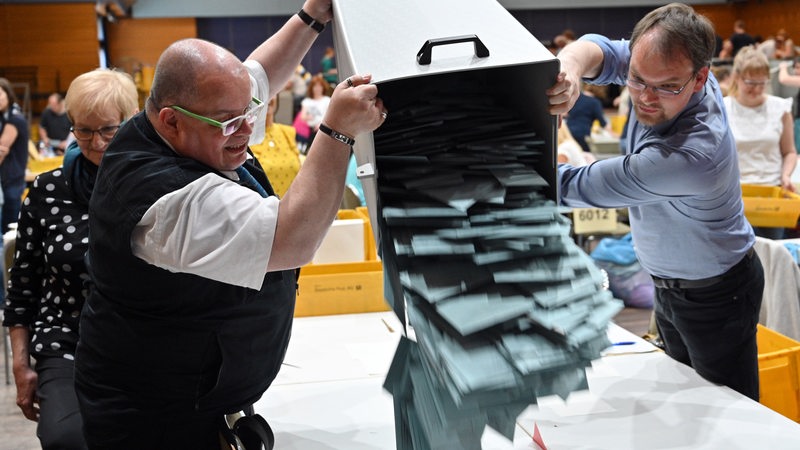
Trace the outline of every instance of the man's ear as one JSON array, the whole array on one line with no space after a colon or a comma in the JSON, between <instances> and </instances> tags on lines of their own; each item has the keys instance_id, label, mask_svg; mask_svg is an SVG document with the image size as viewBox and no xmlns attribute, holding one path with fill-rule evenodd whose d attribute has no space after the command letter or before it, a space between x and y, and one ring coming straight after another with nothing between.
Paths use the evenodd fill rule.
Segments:
<instances>
[{"instance_id":1,"label":"man's ear","mask_svg":"<svg viewBox=\"0 0 800 450\"><path fill-rule=\"evenodd\" d=\"M159 125L157 128L159 132L164 134L167 137L171 137L177 135L178 131L178 120L176 112L170 108L163 108L158 111L158 119Z\"/></svg>"},{"instance_id":2,"label":"man's ear","mask_svg":"<svg viewBox=\"0 0 800 450\"><path fill-rule=\"evenodd\" d=\"M697 82L694 87L693 93L699 92L703 87L707 81L710 69L709 66L705 66L698 71L697 78Z\"/></svg>"}]
</instances>

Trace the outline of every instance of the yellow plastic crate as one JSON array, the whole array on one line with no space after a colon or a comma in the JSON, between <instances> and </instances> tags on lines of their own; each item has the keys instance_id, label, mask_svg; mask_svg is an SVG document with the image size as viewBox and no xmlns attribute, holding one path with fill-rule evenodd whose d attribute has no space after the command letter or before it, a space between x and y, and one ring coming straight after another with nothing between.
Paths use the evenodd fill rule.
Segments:
<instances>
[{"instance_id":1,"label":"yellow plastic crate","mask_svg":"<svg viewBox=\"0 0 800 450\"><path fill-rule=\"evenodd\" d=\"M366 208L361 208L354 210L339 210L336 219L360 219L364 221L363 233L365 254L363 262L356 262L325 264L309 264L301 268L295 313L296 317L388 311L390 308L384 299L382 262L378 258L369 218Z\"/></svg>"},{"instance_id":2,"label":"yellow plastic crate","mask_svg":"<svg viewBox=\"0 0 800 450\"><path fill-rule=\"evenodd\" d=\"M614 115L610 117L611 128L616 135L621 135L628 117L624 115Z\"/></svg>"},{"instance_id":3,"label":"yellow plastic crate","mask_svg":"<svg viewBox=\"0 0 800 450\"><path fill-rule=\"evenodd\" d=\"M295 312L296 317L359 313L385 311L390 309L384 299L383 290L383 271L381 261L369 261L356 263L306 265L301 270Z\"/></svg>"},{"instance_id":4,"label":"yellow plastic crate","mask_svg":"<svg viewBox=\"0 0 800 450\"><path fill-rule=\"evenodd\" d=\"M760 403L795 421L800 422L800 343L768 328L758 325L757 333L760 386Z\"/></svg>"},{"instance_id":5,"label":"yellow plastic crate","mask_svg":"<svg viewBox=\"0 0 800 450\"><path fill-rule=\"evenodd\" d=\"M763 227L778 227L795 228L800 214L800 195L794 193L775 186L763 186L742 184L742 189L745 215L752 226Z\"/></svg>"},{"instance_id":6,"label":"yellow plastic crate","mask_svg":"<svg viewBox=\"0 0 800 450\"><path fill-rule=\"evenodd\" d=\"M29 158L27 167L32 173L37 174L52 170L61 167L63 160L63 156L56 156L54 157L48 157L39 159Z\"/></svg>"}]
</instances>

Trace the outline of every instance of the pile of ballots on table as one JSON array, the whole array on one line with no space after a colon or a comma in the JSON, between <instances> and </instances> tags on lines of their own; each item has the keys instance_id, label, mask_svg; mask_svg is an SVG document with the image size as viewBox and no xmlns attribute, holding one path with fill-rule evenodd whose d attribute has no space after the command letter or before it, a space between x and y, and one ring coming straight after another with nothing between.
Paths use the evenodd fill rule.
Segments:
<instances>
[{"instance_id":1,"label":"pile of ballots on table","mask_svg":"<svg viewBox=\"0 0 800 450\"><path fill-rule=\"evenodd\" d=\"M492 96L481 94L481 87L468 84L450 87L447 97L433 92L392 111L389 119L375 134L381 250L386 280L386 296L403 322L405 310L414 338L402 338L383 387L394 396L397 449L478 449L486 424L512 440L517 416L540 396L558 395L565 399L571 392L588 388L584 369L609 345L605 328L623 305L602 288L605 277L569 237L570 225L555 202L542 194L548 183L533 169L545 151L545 143Z\"/></svg>"}]
</instances>

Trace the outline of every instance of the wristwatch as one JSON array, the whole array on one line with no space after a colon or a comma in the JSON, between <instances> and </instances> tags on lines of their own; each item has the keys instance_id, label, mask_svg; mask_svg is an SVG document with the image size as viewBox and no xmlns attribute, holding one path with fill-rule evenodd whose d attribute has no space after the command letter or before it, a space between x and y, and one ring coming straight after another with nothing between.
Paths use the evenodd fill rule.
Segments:
<instances>
[{"instance_id":1,"label":"wristwatch","mask_svg":"<svg viewBox=\"0 0 800 450\"><path fill-rule=\"evenodd\" d=\"M334 130L323 124L319 124L319 131L320 131L336 140L341 142L347 145L352 146L355 144L355 140L339 132Z\"/></svg>"},{"instance_id":2,"label":"wristwatch","mask_svg":"<svg viewBox=\"0 0 800 450\"><path fill-rule=\"evenodd\" d=\"M317 33L321 33L325 28L325 24L318 21L312 17L301 8L297 13L297 14L302 21L317 32Z\"/></svg>"}]
</instances>

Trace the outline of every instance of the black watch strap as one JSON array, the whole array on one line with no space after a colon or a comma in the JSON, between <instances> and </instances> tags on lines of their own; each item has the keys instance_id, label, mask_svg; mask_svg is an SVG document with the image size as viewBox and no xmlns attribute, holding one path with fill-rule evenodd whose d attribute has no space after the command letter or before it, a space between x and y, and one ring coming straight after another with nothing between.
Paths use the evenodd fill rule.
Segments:
<instances>
[{"instance_id":1,"label":"black watch strap","mask_svg":"<svg viewBox=\"0 0 800 450\"><path fill-rule=\"evenodd\" d=\"M302 21L318 33L320 33L325 29L325 24L318 21L312 17L301 8L297 14Z\"/></svg>"},{"instance_id":2,"label":"black watch strap","mask_svg":"<svg viewBox=\"0 0 800 450\"><path fill-rule=\"evenodd\" d=\"M345 144L351 146L355 145L355 140L330 128L324 124L320 124L319 129L322 133L326 134L332 138Z\"/></svg>"}]
</instances>

